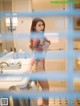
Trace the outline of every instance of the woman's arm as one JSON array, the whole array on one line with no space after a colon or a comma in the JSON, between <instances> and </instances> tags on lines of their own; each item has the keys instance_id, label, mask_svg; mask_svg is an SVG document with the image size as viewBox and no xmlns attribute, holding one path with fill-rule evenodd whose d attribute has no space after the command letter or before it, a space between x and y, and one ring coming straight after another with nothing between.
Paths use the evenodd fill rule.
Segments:
<instances>
[{"instance_id":1,"label":"woman's arm","mask_svg":"<svg viewBox=\"0 0 80 106\"><path fill-rule=\"evenodd\" d=\"M40 44L39 45L40 41L39 39L34 39L33 42L33 48L39 51L42 51L43 49L41 45Z\"/></svg>"}]
</instances>

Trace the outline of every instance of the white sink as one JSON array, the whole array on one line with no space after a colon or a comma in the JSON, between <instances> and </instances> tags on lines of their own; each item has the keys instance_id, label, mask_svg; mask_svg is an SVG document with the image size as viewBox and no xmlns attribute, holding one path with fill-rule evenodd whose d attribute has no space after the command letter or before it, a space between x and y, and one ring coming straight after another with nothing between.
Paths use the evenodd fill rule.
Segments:
<instances>
[{"instance_id":1,"label":"white sink","mask_svg":"<svg viewBox=\"0 0 80 106\"><path fill-rule=\"evenodd\" d=\"M8 63L9 64L13 64L13 66L9 67L3 68L3 73L0 74L24 74L25 72L25 74L29 73L30 67L30 63L31 59L30 58L24 59L13 59L9 58L11 59L5 59L4 57L4 61ZM5 76L2 77L1 75L0 80L0 88L1 90L8 89L12 86L14 86L25 87L27 84L29 80L28 76L27 78L22 76L17 76L19 77L13 76L9 76L11 77L7 76L3 77ZM18 68L16 64L19 62L21 63L21 66L19 67ZM1 58L0 60L2 61Z\"/></svg>"}]
</instances>

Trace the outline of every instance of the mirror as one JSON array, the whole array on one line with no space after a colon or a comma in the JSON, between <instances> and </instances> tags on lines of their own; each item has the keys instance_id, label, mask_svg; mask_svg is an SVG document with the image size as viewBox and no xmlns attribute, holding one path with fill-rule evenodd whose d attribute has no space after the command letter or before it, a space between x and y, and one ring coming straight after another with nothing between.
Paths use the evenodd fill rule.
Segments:
<instances>
[{"instance_id":1,"label":"mirror","mask_svg":"<svg viewBox=\"0 0 80 106\"><path fill-rule=\"evenodd\" d=\"M9 12L10 11L11 13L12 9L12 0L0 0L0 12L2 12L4 14L0 19L0 26L1 30L0 28L0 33L2 40L1 38L0 43L2 43L1 47L2 46L1 48L3 49L0 49L0 52L2 52L6 50L6 51L10 51L10 49L14 47L14 43L13 39L9 40L11 39L7 39L8 34L6 33L11 33L13 32L9 30L6 25L6 21L5 21L7 17L6 16L6 12ZM11 27L10 25L9 27ZM1 15L2 14L0 14L0 15Z\"/></svg>"},{"instance_id":2,"label":"mirror","mask_svg":"<svg viewBox=\"0 0 80 106\"><path fill-rule=\"evenodd\" d=\"M31 18L29 17L21 17L21 14L20 17L17 17L17 12L24 12L31 11L31 0L0 0L0 15L1 17L1 12L3 13L2 17L0 19L0 52L8 51L9 52L13 50L14 50L14 48L18 49L18 50L22 48L23 48L24 51L24 48L27 48L26 46L24 47L24 45L27 45L24 37L24 39L20 39L19 40L19 36L21 37L20 35L23 35L22 33L26 34L29 33L30 23ZM24 42L26 44L22 45L20 44L20 42ZM18 35L18 33L20 34L18 37L18 39L16 35Z\"/></svg>"}]
</instances>

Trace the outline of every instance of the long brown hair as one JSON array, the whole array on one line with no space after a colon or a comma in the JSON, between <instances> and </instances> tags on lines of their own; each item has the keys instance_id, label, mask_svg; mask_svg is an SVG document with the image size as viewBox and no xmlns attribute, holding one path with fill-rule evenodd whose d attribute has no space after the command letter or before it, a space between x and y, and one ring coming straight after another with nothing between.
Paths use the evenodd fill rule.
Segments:
<instances>
[{"instance_id":1,"label":"long brown hair","mask_svg":"<svg viewBox=\"0 0 80 106\"><path fill-rule=\"evenodd\" d=\"M38 18L34 18L32 22L32 23L31 27L30 32L33 33L36 32L36 28L35 30L36 25L38 22L42 22L44 27L43 32L45 31L45 23L42 19ZM33 42L32 37L31 35L30 44L30 47L32 50L33 46ZM32 35L34 34L30 34Z\"/></svg>"}]
</instances>

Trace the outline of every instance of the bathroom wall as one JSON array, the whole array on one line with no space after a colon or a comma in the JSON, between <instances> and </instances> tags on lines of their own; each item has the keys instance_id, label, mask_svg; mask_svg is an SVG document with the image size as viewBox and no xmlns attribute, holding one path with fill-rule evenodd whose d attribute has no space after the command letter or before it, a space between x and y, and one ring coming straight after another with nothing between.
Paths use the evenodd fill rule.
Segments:
<instances>
[{"instance_id":1,"label":"bathroom wall","mask_svg":"<svg viewBox=\"0 0 80 106\"><path fill-rule=\"evenodd\" d=\"M33 10L56 10L56 9L62 9L65 8L65 5L64 4L58 4L56 5L56 4L53 4L51 3L51 0L32 0L32 8L33 8ZM64 0L61 0L61 1L64 1ZM59 0L60 1L60 0ZM45 5L45 6L44 5Z\"/></svg>"},{"instance_id":2,"label":"bathroom wall","mask_svg":"<svg viewBox=\"0 0 80 106\"><path fill-rule=\"evenodd\" d=\"M10 0L4 0L6 1L1 0L0 3L0 11L2 12L6 12L10 11L11 13L12 9L12 1ZM12 40L7 40L6 37L7 39L7 35L4 37L6 38L1 40L2 44L2 50L3 52L5 48L6 49L9 51L11 47L14 47L14 43L12 38ZM6 26L6 22L5 21L6 17L2 17L1 20L0 26L1 26L1 36L4 36L2 35L4 32L4 34L8 33L8 28Z\"/></svg>"},{"instance_id":3,"label":"bathroom wall","mask_svg":"<svg viewBox=\"0 0 80 106\"><path fill-rule=\"evenodd\" d=\"M76 39L74 39L74 49L76 50L80 50L80 39L78 38Z\"/></svg>"},{"instance_id":4,"label":"bathroom wall","mask_svg":"<svg viewBox=\"0 0 80 106\"><path fill-rule=\"evenodd\" d=\"M29 36L31 23L32 19L31 17L18 17L18 24L15 31L14 30L14 35L16 33L21 35L21 37L24 33L26 36ZM15 12L26 12L27 13L32 11L31 2L31 0L13 0L12 11ZM25 38L21 39L19 37L16 41L16 39L14 39L14 46L17 50L18 52L21 48L22 50L23 51L29 51L29 39Z\"/></svg>"},{"instance_id":5,"label":"bathroom wall","mask_svg":"<svg viewBox=\"0 0 80 106\"><path fill-rule=\"evenodd\" d=\"M46 70L50 72L54 72L57 71L61 72L65 72L67 68L66 65L67 64L65 60L63 59L46 59L45 66Z\"/></svg>"}]
</instances>

